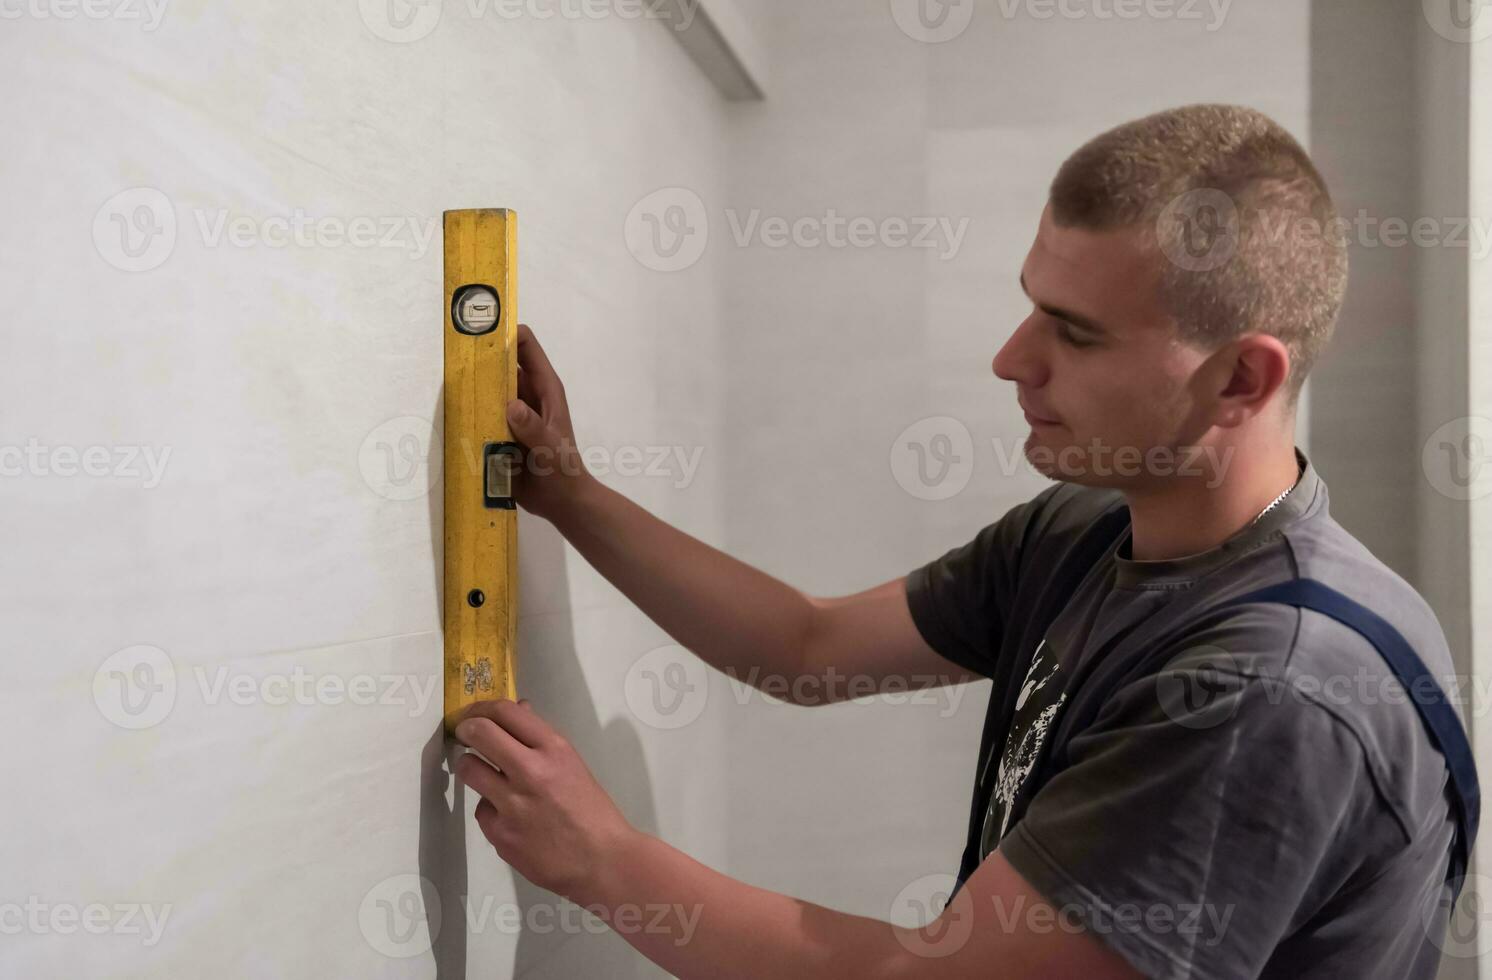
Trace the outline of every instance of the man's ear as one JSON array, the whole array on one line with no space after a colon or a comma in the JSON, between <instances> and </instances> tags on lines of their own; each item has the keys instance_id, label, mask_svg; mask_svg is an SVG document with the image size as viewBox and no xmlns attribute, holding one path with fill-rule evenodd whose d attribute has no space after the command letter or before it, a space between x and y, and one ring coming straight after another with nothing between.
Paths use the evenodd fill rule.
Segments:
<instances>
[{"instance_id":1,"label":"man's ear","mask_svg":"<svg viewBox=\"0 0 1492 980\"><path fill-rule=\"evenodd\" d=\"M1213 422L1226 428L1233 428L1268 410L1277 398L1286 398L1291 363L1289 351L1281 341L1268 334L1254 333L1245 335L1222 348L1214 356L1223 375L1222 386L1217 393L1218 409Z\"/></svg>"}]
</instances>

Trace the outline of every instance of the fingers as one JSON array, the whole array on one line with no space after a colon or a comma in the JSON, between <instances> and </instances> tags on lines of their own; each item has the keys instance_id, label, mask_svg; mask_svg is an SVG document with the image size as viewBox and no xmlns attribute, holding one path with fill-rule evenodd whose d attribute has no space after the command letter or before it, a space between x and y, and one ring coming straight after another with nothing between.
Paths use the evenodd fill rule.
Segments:
<instances>
[{"instance_id":1,"label":"fingers","mask_svg":"<svg viewBox=\"0 0 1492 980\"><path fill-rule=\"evenodd\" d=\"M567 411L562 383L539 342L527 324L519 323L517 349L519 367L532 397L525 399L547 418L552 418Z\"/></svg>"},{"instance_id":2,"label":"fingers","mask_svg":"<svg viewBox=\"0 0 1492 980\"><path fill-rule=\"evenodd\" d=\"M475 702L462 713L463 721L457 726L458 732L467 719L489 720L499 727L503 734L515 739L525 747L538 748L550 742L556 733L531 707L523 707L508 698ZM494 759L500 767L502 761Z\"/></svg>"},{"instance_id":3,"label":"fingers","mask_svg":"<svg viewBox=\"0 0 1492 980\"><path fill-rule=\"evenodd\" d=\"M531 374L520 369L517 376L517 396L532 407L538 404L538 396L533 390L529 378Z\"/></svg>"},{"instance_id":4,"label":"fingers","mask_svg":"<svg viewBox=\"0 0 1492 980\"><path fill-rule=\"evenodd\" d=\"M508 404L506 414L508 424L515 438L524 446L529 449L549 444L552 440L547 433L545 423L542 417L534 413L532 409L527 403L516 400Z\"/></svg>"},{"instance_id":5,"label":"fingers","mask_svg":"<svg viewBox=\"0 0 1492 980\"><path fill-rule=\"evenodd\" d=\"M507 774L521 769L522 755L530 749L492 719L478 716L465 718L456 726L454 734L457 741L478 752L487 760Z\"/></svg>"},{"instance_id":6,"label":"fingers","mask_svg":"<svg viewBox=\"0 0 1492 980\"><path fill-rule=\"evenodd\" d=\"M495 836L497 832L498 810L489 799L483 798L478 803L475 809L474 818L486 838L491 842L495 842Z\"/></svg>"},{"instance_id":7,"label":"fingers","mask_svg":"<svg viewBox=\"0 0 1492 980\"><path fill-rule=\"evenodd\" d=\"M454 768L455 773L462 782L473 789L486 800L500 800L511 790L506 776L472 753L465 753L456 760Z\"/></svg>"},{"instance_id":8,"label":"fingers","mask_svg":"<svg viewBox=\"0 0 1492 980\"><path fill-rule=\"evenodd\" d=\"M517 337L520 367L526 370L536 370L542 373L556 374L536 336L529 325L525 323L519 323L517 329Z\"/></svg>"},{"instance_id":9,"label":"fingers","mask_svg":"<svg viewBox=\"0 0 1492 980\"><path fill-rule=\"evenodd\" d=\"M506 408L507 420L515 435L524 445L531 448L536 444L548 442L542 431L543 421L542 417L521 412L515 402L519 402L533 413L540 400L532 389L528 373L519 371L517 385L517 400L509 402Z\"/></svg>"}]
</instances>

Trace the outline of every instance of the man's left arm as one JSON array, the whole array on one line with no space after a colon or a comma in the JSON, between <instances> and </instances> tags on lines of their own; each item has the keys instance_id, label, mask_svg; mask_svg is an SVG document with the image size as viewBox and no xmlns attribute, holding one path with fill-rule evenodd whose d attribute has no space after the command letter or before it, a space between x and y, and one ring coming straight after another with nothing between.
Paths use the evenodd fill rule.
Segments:
<instances>
[{"instance_id":1,"label":"man's left arm","mask_svg":"<svg viewBox=\"0 0 1492 980\"><path fill-rule=\"evenodd\" d=\"M1085 976L1086 980L1117 980L1141 976L1102 942L1061 923L1056 912L998 853L985 860L935 921L917 930L842 912L745 884L713 870L658 839L630 827L570 744L525 702L502 700L476 704L457 728L457 739L482 755L466 754L456 764L457 775L482 796L475 819L500 856L529 880L595 913L645 956L677 977L795 977L915 980L922 978Z\"/></svg>"}]
</instances>

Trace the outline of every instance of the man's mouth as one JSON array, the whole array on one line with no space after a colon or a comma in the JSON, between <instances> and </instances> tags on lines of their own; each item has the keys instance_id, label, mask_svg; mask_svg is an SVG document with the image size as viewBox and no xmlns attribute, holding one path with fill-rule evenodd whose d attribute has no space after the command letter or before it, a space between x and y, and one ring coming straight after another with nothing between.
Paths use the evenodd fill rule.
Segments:
<instances>
[{"instance_id":1,"label":"man's mouth","mask_svg":"<svg viewBox=\"0 0 1492 980\"><path fill-rule=\"evenodd\" d=\"M1061 424L1054 420L1043 417L1033 413L1022 404L1021 407L1025 418L1029 424L1034 425L1052 426Z\"/></svg>"}]
</instances>

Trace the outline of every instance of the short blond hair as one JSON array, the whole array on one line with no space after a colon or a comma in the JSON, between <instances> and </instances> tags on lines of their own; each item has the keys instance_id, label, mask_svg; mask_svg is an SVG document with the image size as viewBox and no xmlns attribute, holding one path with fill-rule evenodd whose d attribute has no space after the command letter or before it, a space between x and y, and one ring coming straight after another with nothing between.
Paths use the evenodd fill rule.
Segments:
<instances>
[{"instance_id":1,"label":"short blond hair","mask_svg":"<svg viewBox=\"0 0 1492 980\"><path fill-rule=\"evenodd\" d=\"M1343 301L1348 277L1348 255L1337 212L1323 178L1297 140L1265 114L1239 105L1198 104L1161 112L1119 126L1082 145L1060 168L1049 193L1055 223L1099 230L1135 228L1162 258L1161 305L1176 319L1183 339L1211 350L1250 331L1277 337L1289 349L1292 365L1286 403L1295 406L1306 377L1330 338Z\"/></svg>"}]
</instances>

